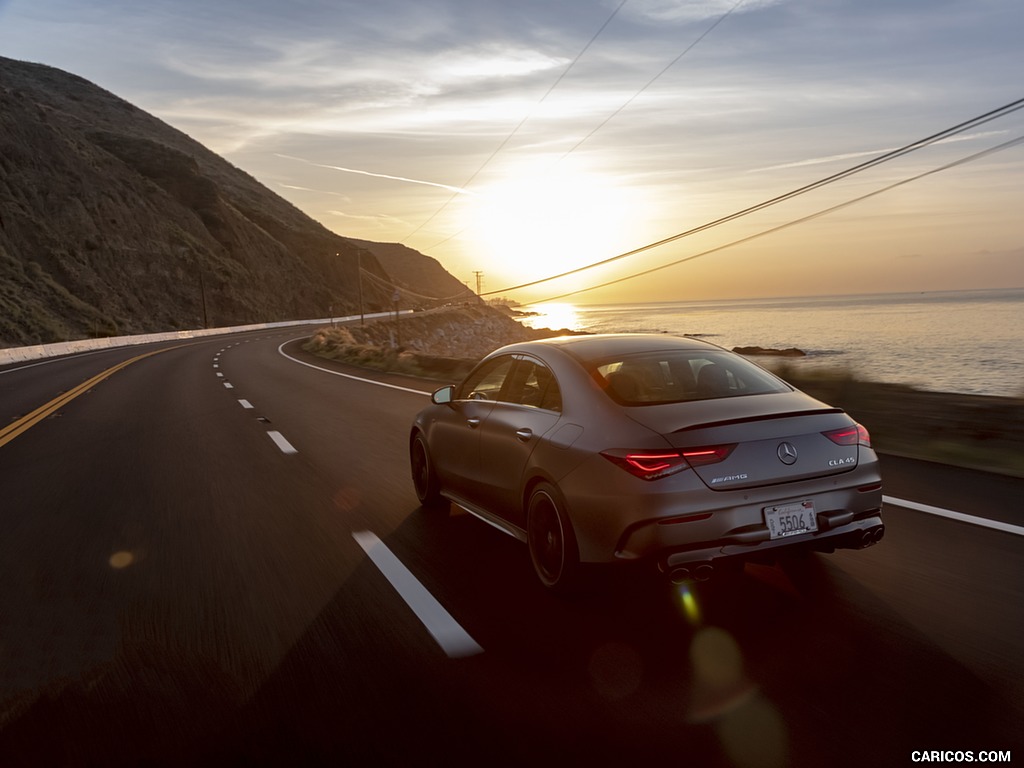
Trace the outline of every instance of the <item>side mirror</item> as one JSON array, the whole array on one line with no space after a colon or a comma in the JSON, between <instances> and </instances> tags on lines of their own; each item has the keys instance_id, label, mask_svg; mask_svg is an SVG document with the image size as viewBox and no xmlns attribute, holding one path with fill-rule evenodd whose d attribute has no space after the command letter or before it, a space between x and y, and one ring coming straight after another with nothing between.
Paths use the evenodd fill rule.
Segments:
<instances>
[{"instance_id":1,"label":"side mirror","mask_svg":"<svg viewBox=\"0 0 1024 768\"><path fill-rule=\"evenodd\" d=\"M432 394L431 399L434 404L448 404L453 401L455 388L453 385L448 385L437 390Z\"/></svg>"}]
</instances>

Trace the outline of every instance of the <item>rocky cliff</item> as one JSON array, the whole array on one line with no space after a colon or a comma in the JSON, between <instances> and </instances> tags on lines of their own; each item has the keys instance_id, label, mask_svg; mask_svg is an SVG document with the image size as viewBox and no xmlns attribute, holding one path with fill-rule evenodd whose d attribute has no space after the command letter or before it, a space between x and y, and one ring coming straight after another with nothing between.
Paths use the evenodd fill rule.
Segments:
<instances>
[{"instance_id":1,"label":"rocky cliff","mask_svg":"<svg viewBox=\"0 0 1024 768\"><path fill-rule=\"evenodd\" d=\"M463 286L436 264L418 264L428 258L406 248L386 269L371 251L326 229L244 172L174 128L82 78L49 67L0 58L0 346L15 346L88 337L311 318L358 311L358 267L362 266L365 310L390 308L395 283L425 296L446 296ZM394 278L408 269L412 275L425 268L430 276Z\"/></svg>"}]
</instances>

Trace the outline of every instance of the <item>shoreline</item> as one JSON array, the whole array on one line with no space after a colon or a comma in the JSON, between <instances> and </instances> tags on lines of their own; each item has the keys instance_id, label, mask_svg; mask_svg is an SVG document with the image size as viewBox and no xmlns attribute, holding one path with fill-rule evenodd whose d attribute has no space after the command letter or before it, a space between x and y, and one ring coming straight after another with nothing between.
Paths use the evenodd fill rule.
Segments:
<instances>
[{"instance_id":1,"label":"shoreline","mask_svg":"<svg viewBox=\"0 0 1024 768\"><path fill-rule=\"evenodd\" d=\"M781 348L795 346L807 352L800 365L809 369L847 366L858 376L882 382L901 383L936 392L955 392L1024 398L1024 336L1018 319L1024 311L1024 290L997 288L981 291L903 292L811 297L777 297L726 300L638 302L583 305L566 302L518 307L538 314L521 319L526 326L567 326L594 332L627 331L697 335L726 348L753 345Z\"/></svg>"}]
</instances>

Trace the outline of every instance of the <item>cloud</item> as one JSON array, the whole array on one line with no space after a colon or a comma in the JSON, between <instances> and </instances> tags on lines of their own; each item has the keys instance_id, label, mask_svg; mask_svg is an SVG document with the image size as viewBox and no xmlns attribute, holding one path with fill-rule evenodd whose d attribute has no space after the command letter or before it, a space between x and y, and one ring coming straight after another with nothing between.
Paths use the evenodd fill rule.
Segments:
<instances>
[{"instance_id":1,"label":"cloud","mask_svg":"<svg viewBox=\"0 0 1024 768\"><path fill-rule=\"evenodd\" d=\"M460 204L470 200L461 187L498 150L476 189L516 180L571 154L559 167L598 173L597 186L626 190L643 203L625 211L638 244L708 221L791 188L788 176L818 176L829 163L852 165L1008 102L1022 62L1019 36L1024 10L1021 0L917 0L900 3L867 0L629 0L542 104L540 100L622 0L376 0L372 4L349 0L146 0L0 0L0 47L6 56L45 63L81 75L163 119L296 200L308 214L386 239L402 238L457 191ZM987 247L995 253L1018 247L1021 155L1006 154L895 194L867 212L878 226L865 227L851 214L814 225L846 248L867 242L889 255ZM458 205L418 236L447 236L438 257L477 260L492 273L499 267L471 237L480 230L464 218L475 205ZM995 142L996 128L1024 131L1024 112L957 141ZM665 68L699 38L692 52ZM727 19L699 37L732 8Z\"/></svg>"},{"instance_id":2,"label":"cloud","mask_svg":"<svg viewBox=\"0 0 1024 768\"><path fill-rule=\"evenodd\" d=\"M787 0L631 0L624 10L629 15L656 22L691 22L704 20L723 15L735 7L737 12L747 12L784 3Z\"/></svg>"}]
</instances>

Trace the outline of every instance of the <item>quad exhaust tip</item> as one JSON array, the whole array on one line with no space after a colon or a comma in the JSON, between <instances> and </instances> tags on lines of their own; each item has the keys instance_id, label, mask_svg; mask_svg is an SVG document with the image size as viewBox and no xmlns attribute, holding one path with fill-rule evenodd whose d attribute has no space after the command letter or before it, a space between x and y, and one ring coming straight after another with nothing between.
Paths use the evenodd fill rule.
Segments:
<instances>
[{"instance_id":1,"label":"quad exhaust tip","mask_svg":"<svg viewBox=\"0 0 1024 768\"><path fill-rule=\"evenodd\" d=\"M715 574L715 568L711 563L706 562L702 563L693 563L682 566L664 568L671 583L676 586L696 582L705 582L711 579ZM875 545L883 539L885 532L885 525L879 525L861 532L858 548L865 548Z\"/></svg>"},{"instance_id":2,"label":"quad exhaust tip","mask_svg":"<svg viewBox=\"0 0 1024 768\"><path fill-rule=\"evenodd\" d=\"M669 579L672 584L677 586L695 581L700 582L708 581L714 574L714 567L709 563L699 563L686 566L672 568L669 572Z\"/></svg>"},{"instance_id":3,"label":"quad exhaust tip","mask_svg":"<svg viewBox=\"0 0 1024 768\"><path fill-rule=\"evenodd\" d=\"M884 526L878 526L874 528L866 530L862 533L860 543L862 549L873 545L881 541L884 536Z\"/></svg>"}]
</instances>

